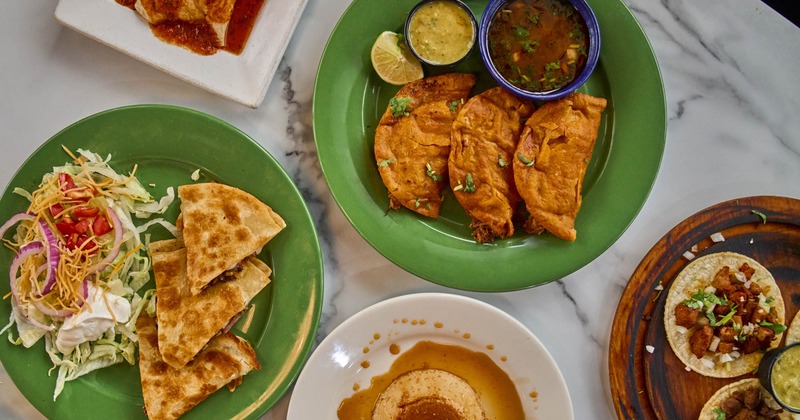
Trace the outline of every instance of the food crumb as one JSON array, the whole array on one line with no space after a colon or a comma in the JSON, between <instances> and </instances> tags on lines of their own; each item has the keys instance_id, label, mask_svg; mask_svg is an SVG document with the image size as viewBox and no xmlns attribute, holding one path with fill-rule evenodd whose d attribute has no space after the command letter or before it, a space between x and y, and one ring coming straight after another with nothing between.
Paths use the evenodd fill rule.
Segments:
<instances>
[{"instance_id":1,"label":"food crumb","mask_svg":"<svg viewBox=\"0 0 800 420\"><path fill-rule=\"evenodd\" d=\"M754 240L752 237L749 242L751 244L755 243L754 242Z\"/></svg>"},{"instance_id":2,"label":"food crumb","mask_svg":"<svg viewBox=\"0 0 800 420\"><path fill-rule=\"evenodd\" d=\"M685 370L690 372L691 370L692 369L688 366L685 366Z\"/></svg>"},{"instance_id":3,"label":"food crumb","mask_svg":"<svg viewBox=\"0 0 800 420\"><path fill-rule=\"evenodd\" d=\"M660 291L664 289L663 284L659 283L654 289L655 290Z\"/></svg>"},{"instance_id":4,"label":"food crumb","mask_svg":"<svg viewBox=\"0 0 800 420\"><path fill-rule=\"evenodd\" d=\"M200 176L200 169L196 169L190 176L190 178L194 181L195 181L199 180Z\"/></svg>"},{"instance_id":5,"label":"food crumb","mask_svg":"<svg viewBox=\"0 0 800 420\"><path fill-rule=\"evenodd\" d=\"M690 250L692 251L690 252L696 253L698 250L698 245L696 244L692 246Z\"/></svg>"},{"instance_id":6,"label":"food crumb","mask_svg":"<svg viewBox=\"0 0 800 420\"><path fill-rule=\"evenodd\" d=\"M151 187L155 187L157 185L154 183L149 183L148 185Z\"/></svg>"},{"instance_id":7,"label":"food crumb","mask_svg":"<svg viewBox=\"0 0 800 420\"><path fill-rule=\"evenodd\" d=\"M647 352L652 354L654 351L654 346L650 345L646 345L645 348Z\"/></svg>"},{"instance_id":8,"label":"food crumb","mask_svg":"<svg viewBox=\"0 0 800 420\"><path fill-rule=\"evenodd\" d=\"M696 255L689 251L687 251L683 253L683 257L690 261L694 259Z\"/></svg>"}]
</instances>

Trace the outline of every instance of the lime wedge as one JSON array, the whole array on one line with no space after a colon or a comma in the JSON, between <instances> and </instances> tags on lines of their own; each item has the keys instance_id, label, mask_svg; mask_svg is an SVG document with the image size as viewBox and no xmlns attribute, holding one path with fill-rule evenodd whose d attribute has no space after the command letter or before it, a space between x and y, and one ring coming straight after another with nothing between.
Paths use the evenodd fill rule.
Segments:
<instances>
[{"instance_id":1,"label":"lime wedge","mask_svg":"<svg viewBox=\"0 0 800 420\"><path fill-rule=\"evenodd\" d=\"M379 35L372 47L371 52L371 59L373 67L378 75L386 82L395 85L402 85L423 78L424 75L421 64L413 55L405 45L399 43L399 34L389 31L385 31Z\"/></svg>"}]
</instances>

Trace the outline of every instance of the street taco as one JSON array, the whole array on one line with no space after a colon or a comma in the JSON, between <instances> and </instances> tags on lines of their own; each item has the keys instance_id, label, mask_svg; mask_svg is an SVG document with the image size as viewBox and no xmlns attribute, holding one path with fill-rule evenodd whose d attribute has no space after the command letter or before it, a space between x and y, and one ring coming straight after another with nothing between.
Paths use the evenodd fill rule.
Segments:
<instances>
[{"instance_id":1,"label":"street taco","mask_svg":"<svg viewBox=\"0 0 800 420\"><path fill-rule=\"evenodd\" d=\"M779 419L792 419L791 415L783 410L766 390L762 388L757 378L750 378L741 380L727 385L718 390L708 401L704 406L698 418L700 420L715 420L740 418Z\"/></svg>"},{"instance_id":2,"label":"street taco","mask_svg":"<svg viewBox=\"0 0 800 420\"><path fill-rule=\"evenodd\" d=\"M776 347L780 342L785 328L785 308L777 283L768 270L752 258L732 252L724 252L704 256L693 261L681 271L671 285L665 305L665 328L668 340L674 352L686 366L703 375L723 378L739 376L753 371L758 365L764 350Z\"/></svg>"}]
</instances>

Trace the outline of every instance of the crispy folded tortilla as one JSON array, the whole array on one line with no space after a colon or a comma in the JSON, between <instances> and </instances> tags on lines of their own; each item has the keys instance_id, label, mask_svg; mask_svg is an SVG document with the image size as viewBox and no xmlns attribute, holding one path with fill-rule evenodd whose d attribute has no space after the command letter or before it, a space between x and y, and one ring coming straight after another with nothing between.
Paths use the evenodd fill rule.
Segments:
<instances>
[{"instance_id":1,"label":"crispy folded tortilla","mask_svg":"<svg viewBox=\"0 0 800 420\"><path fill-rule=\"evenodd\" d=\"M461 100L467 98L475 82L475 75L452 73L429 77L407 84L398 91L394 98L410 101L405 109L405 113L394 117L391 105L387 106L375 134L374 153L382 181L388 190L391 209L398 209L401 205L420 214L431 217L438 217L442 200L441 193L447 181L447 162L450 151L450 130Z\"/></svg>"},{"instance_id":2,"label":"crispy folded tortilla","mask_svg":"<svg viewBox=\"0 0 800 420\"><path fill-rule=\"evenodd\" d=\"M268 284L271 271L265 264L254 257L248 259L234 278L216 283L199 294L191 295L186 279L187 250L181 246L179 239L155 242L149 246L155 279L157 300L156 305L159 328L159 349L164 362L175 368L182 368L217 334L228 327L231 322L246 309L250 300Z\"/></svg>"},{"instance_id":3,"label":"crispy folded tortilla","mask_svg":"<svg viewBox=\"0 0 800 420\"><path fill-rule=\"evenodd\" d=\"M715 275L722 267L727 266L734 268L739 267L745 262L756 271L750 279L760 286L765 297L770 300L769 305L774 308L781 324L785 323L785 306L777 283L771 273L763 266L752 258L732 252L722 252L703 256L692 261L680 272L671 285L666 299L664 321L667 338L674 353L684 364L702 375L721 378L737 377L755 371L763 355L761 351L742 355L730 362L709 367L691 352L689 339L691 330L681 335L677 327L675 309L678 304L688 299L698 290L705 290L711 283ZM783 333L776 335L769 348L778 347Z\"/></svg>"},{"instance_id":4,"label":"crispy folded tortilla","mask_svg":"<svg viewBox=\"0 0 800 420\"><path fill-rule=\"evenodd\" d=\"M240 262L257 252L286 226L284 220L267 205L248 193L237 188L217 183L202 183L190 185L179 186L178 193L181 200L181 209L183 240L186 245L188 282L191 294L197 294L211 283L214 279L225 271L233 268Z\"/></svg>"},{"instance_id":5,"label":"crispy folded tortilla","mask_svg":"<svg viewBox=\"0 0 800 420\"><path fill-rule=\"evenodd\" d=\"M451 148L448 164L450 183L456 198L472 219L473 236L477 242L492 242L496 237L506 238L514 234L513 217L520 199L515 186L511 164L524 122L533 112L533 105L528 101L522 100L501 87L495 87L469 99L459 112L453 124L451 135Z\"/></svg>"},{"instance_id":6,"label":"crispy folded tortilla","mask_svg":"<svg viewBox=\"0 0 800 420\"><path fill-rule=\"evenodd\" d=\"M136 11L151 24L156 24L166 21L205 22L211 26L217 36L220 46L225 46L227 30L230 22L236 0L137 0L134 6Z\"/></svg>"},{"instance_id":7,"label":"crispy folded tortilla","mask_svg":"<svg viewBox=\"0 0 800 420\"><path fill-rule=\"evenodd\" d=\"M698 420L716 420L720 418L718 414L715 410L720 409L721 404L733 396L736 391L742 392L752 387L757 387L760 391L761 396L765 401L766 405L773 409L780 409L780 406L765 389L761 386L758 378L748 378L727 385L721 388L707 401L698 417ZM785 411L778 414L778 418L782 420L788 420L793 418L791 414Z\"/></svg>"},{"instance_id":8,"label":"crispy folded tortilla","mask_svg":"<svg viewBox=\"0 0 800 420\"><path fill-rule=\"evenodd\" d=\"M526 225L526 230L532 233L540 233L545 230L562 239L575 241L577 233L573 226L582 202L581 192L584 176L592 154L606 100L579 93L575 93L560 99L548 102L532 114L523 130L516 152L513 167L516 186L531 216Z\"/></svg>"},{"instance_id":9,"label":"crispy folded tortilla","mask_svg":"<svg viewBox=\"0 0 800 420\"><path fill-rule=\"evenodd\" d=\"M159 350L158 329L155 318L142 314L137 320L136 324L139 340L139 367L146 414L151 419L176 419L227 384L231 391L241 382L241 377L254 369L260 369L260 365L253 349L247 341L230 333L226 333L213 338L197 356L183 368L177 369L163 362Z\"/></svg>"}]
</instances>

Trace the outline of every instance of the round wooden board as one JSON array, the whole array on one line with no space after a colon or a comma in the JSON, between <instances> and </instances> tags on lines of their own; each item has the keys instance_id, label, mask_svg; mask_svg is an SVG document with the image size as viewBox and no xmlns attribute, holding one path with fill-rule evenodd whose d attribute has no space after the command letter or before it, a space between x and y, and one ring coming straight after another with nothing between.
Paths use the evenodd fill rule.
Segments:
<instances>
[{"instance_id":1,"label":"round wooden board","mask_svg":"<svg viewBox=\"0 0 800 420\"><path fill-rule=\"evenodd\" d=\"M663 319L666 294L674 278L690 262L682 255L697 244L697 256L726 251L735 252L750 256L770 270L779 285L785 303L787 324L791 321L800 308L800 199L772 196L757 196L736 199L720 203L703 210L686 219L671 230L647 253L631 277L618 305L611 331L609 358L609 373L612 396L618 417L626 419L690 419L697 418L703 406L713 393L724 385L753 375L724 379L706 377L687 369L673 352L666 338ZM721 233L726 240L715 243L709 237L716 232ZM663 285L663 293L655 290L659 284ZM648 352L645 346L653 346L653 353ZM756 211L766 216L765 223Z\"/></svg>"}]
</instances>

